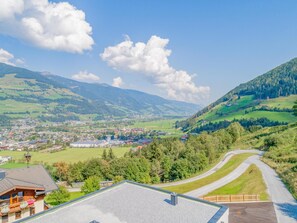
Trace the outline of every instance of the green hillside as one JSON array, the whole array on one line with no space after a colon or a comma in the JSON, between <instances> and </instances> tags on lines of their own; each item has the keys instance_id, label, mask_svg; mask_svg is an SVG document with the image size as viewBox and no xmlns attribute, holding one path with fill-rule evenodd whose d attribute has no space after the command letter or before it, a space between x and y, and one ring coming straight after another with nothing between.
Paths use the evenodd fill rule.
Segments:
<instances>
[{"instance_id":1,"label":"green hillside","mask_svg":"<svg viewBox=\"0 0 297 223\"><path fill-rule=\"evenodd\" d=\"M181 127L185 130L189 130L195 132L203 125L235 120L247 120L263 118L273 122L288 123L297 121L297 119L293 114L292 108L297 98L297 58L292 60L248 82L239 86L232 90L215 102L206 107L184 122L177 123L177 127Z\"/></svg>"},{"instance_id":2,"label":"green hillside","mask_svg":"<svg viewBox=\"0 0 297 223\"><path fill-rule=\"evenodd\" d=\"M266 151L263 157L263 161L275 169L287 186L293 195L297 198L297 123L293 123L288 125L262 128L255 131L249 132L248 131L233 146L235 148L255 148L260 149Z\"/></svg>"},{"instance_id":3,"label":"green hillside","mask_svg":"<svg viewBox=\"0 0 297 223\"><path fill-rule=\"evenodd\" d=\"M160 97L133 90L129 90L117 88L104 84L98 84L84 83L53 75L48 75L9 65L0 63L0 119L4 120L12 118L18 118L31 117L46 121L84 120L87 119L97 120L109 117L158 116L164 117L169 116L185 117L193 113L199 106L194 104L164 99Z\"/></svg>"}]
</instances>

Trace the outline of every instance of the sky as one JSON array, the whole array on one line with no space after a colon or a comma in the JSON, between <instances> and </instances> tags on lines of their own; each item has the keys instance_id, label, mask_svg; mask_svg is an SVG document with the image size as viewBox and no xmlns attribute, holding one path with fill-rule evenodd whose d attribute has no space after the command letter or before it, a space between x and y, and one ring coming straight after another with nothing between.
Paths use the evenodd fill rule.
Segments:
<instances>
[{"instance_id":1,"label":"sky","mask_svg":"<svg viewBox=\"0 0 297 223\"><path fill-rule=\"evenodd\" d=\"M246 82L297 56L297 1L293 0L282 1L276 0L223 1L191 0L180 1L136 0L70 0L66 1L30 0L1 0L0 15L0 62L3 62L37 71L43 71L84 82L103 83L126 89L134 89L161 96L165 98L206 105L216 100L241 83Z\"/></svg>"}]
</instances>

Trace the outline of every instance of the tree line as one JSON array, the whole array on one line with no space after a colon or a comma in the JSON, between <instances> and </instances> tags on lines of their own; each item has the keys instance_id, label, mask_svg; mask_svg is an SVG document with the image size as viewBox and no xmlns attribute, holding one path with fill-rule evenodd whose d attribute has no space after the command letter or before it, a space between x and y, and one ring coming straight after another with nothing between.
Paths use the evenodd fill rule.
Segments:
<instances>
[{"instance_id":1,"label":"tree line","mask_svg":"<svg viewBox=\"0 0 297 223\"><path fill-rule=\"evenodd\" d=\"M109 180L118 181L123 179L130 180L142 183L155 183L173 181L184 179L203 170L218 159L222 153L229 149L232 144L243 134L244 128L238 123L232 123L227 128L211 133L204 132L198 135L191 135L185 143L176 138L172 138L156 139L150 144L141 149L131 150L124 155L124 157L118 158L114 156L113 149L105 150L102 157L96 157L87 161L69 164L65 162L59 162L48 168L53 177L57 180L67 181L69 183L84 181L91 177L95 176L103 180Z\"/></svg>"}]
</instances>

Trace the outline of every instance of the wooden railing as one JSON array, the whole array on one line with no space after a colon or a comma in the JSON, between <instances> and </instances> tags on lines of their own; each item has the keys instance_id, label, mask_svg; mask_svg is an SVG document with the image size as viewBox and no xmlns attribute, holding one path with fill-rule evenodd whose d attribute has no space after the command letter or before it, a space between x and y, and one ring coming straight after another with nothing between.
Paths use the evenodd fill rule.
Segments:
<instances>
[{"instance_id":1,"label":"wooden railing","mask_svg":"<svg viewBox=\"0 0 297 223\"><path fill-rule=\"evenodd\" d=\"M206 196L200 197L204 200L208 200L207 201L220 203L231 202L244 202L255 201L259 201L260 199L260 198L258 194L254 195L241 194L243 195L222 195Z\"/></svg>"}]
</instances>

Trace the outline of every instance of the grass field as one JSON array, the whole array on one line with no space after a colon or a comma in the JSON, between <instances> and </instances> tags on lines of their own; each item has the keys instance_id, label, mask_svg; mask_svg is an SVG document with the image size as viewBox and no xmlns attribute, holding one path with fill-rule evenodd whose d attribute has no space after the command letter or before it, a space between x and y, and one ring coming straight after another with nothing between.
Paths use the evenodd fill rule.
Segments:
<instances>
[{"instance_id":1,"label":"grass field","mask_svg":"<svg viewBox=\"0 0 297 223\"><path fill-rule=\"evenodd\" d=\"M19 168L25 167L28 165L25 163L5 163L7 164L0 165L0 168L8 169Z\"/></svg>"},{"instance_id":2,"label":"grass field","mask_svg":"<svg viewBox=\"0 0 297 223\"><path fill-rule=\"evenodd\" d=\"M262 174L261 172L256 165L252 164L242 175L233 181L220 188L217 189L206 195L206 196L219 195L227 195L248 194L259 194L260 196L260 200L264 201L269 199L267 192L266 193L267 188L263 180Z\"/></svg>"},{"instance_id":3,"label":"grass field","mask_svg":"<svg viewBox=\"0 0 297 223\"><path fill-rule=\"evenodd\" d=\"M292 107L294 103L297 99L297 95L291 95L287 97L282 97L271 99L264 101L260 104L265 105L266 105L270 107L287 108L292 108Z\"/></svg>"},{"instance_id":4,"label":"grass field","mask_svg":"<svg viewBox=\"0 0 297 223\"><path fill-rule=\"evenodd\" d=\"M72 163L80 161L84 161L93 158L102 156L104 149L102 148L67 148L65 150L53 153L31 152L30 152L32 156L31 161L32 164L37 163L42 163L40 162L51 164L56 163L54 162L64 161L68 163ZM12 156L13 160L17 161L18 163L20 159L23 159L24 155L25 152L13 151L0 151L0 156ZM120 157L124 155L128 150L129 152L130 147L116 147L112 149L115 155L115 156Z\"/></svg>"},{"instance_id":5,"label":"grass field","mask_svg":"<svg viewBox=\"0 0 297 223\"><path fill-rule=\"evenodd\" d=\"M233 171L235 169L246 159L255 154L248 153L244 153L242 154L234 155L224 166L214 173L209 176L202 179L187 183L175 186L165 187L164 189L172 191L178 193L185 193L190 191L204 186L216 181L217 180L227 175Z\"/></svg>"},{"instance_id":6,"label":"grass field","mask_svg":"<svg viewBox=\"0 0 297 223\"><path fill-rule=\"evenodd\" d=\"M256 118L254 119L265 117L272 121L276 121L292 123L297 121L297 117L295 117L292 113L288 112L278 111L269 111L257 110L264 106L272 108L289 109L293 107L294 103L297 99L297 95L292 95L287 97L282 97L271 99L259 101L253 100L253 96L243 96L239 99L233 99L227 103L226 102L219 104L206 113L197 118L197 120L204 120L208 121L217 122L227 120L231 121L234 119L245 119ZM251 107L255 107L256 111L251 111Z\"/></svg>"}]
</instances>

